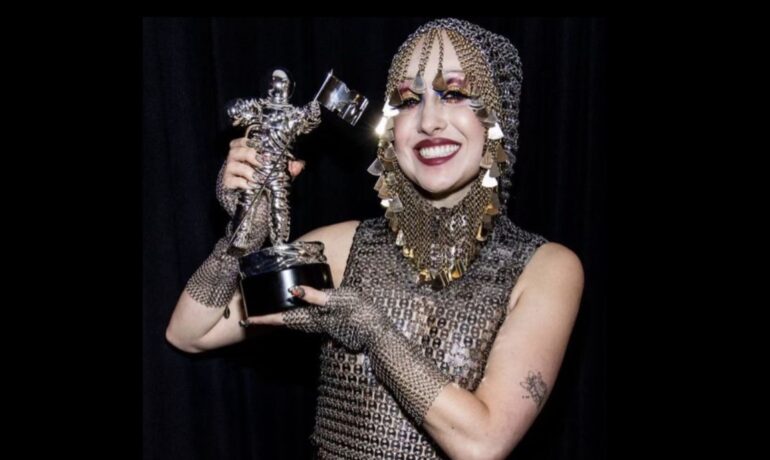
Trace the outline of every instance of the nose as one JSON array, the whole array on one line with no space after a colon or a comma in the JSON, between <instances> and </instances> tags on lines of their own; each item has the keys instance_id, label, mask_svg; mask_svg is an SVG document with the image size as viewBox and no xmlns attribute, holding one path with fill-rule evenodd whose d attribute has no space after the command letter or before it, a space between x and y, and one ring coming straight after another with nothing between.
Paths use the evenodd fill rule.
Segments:
<instances>
[{"instance_id":1,"label":"nose","mask_svg":"<svg viewBox=\"0 0 770 460\"><path fill-rule=\"evenodd\" d=\"M443 130L446 126L445 114L442 105L438 96L431 91L431 94L426 94L423 99L424 103L422 104L420 118L420 130L427 135L433 135Z\"/></svg>"}]
</instances>

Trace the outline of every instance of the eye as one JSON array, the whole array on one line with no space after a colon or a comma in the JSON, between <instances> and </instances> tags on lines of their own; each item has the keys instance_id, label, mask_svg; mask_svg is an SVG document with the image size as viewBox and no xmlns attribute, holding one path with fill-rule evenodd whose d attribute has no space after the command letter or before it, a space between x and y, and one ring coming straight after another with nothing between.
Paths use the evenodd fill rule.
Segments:
<instances>
[{"instance_id":1,"label":"eye","mask_svg":"<svg viewBox=\"0 0 770 460\"><path fill-rule=\"evenodd\" d=\"M413 107L419 104L420 103L420 99L414 96L407 96L402 99L402 103L395 108L400 109L408 109Z\"/></svg>"},{"instance_id":2,"label":"eye","mask_svg":"<svg viewBox=\"0 0 770 460\"><path fill-rule=\"evenodd\" d=\"M461 102L469 98L468 96L459 91L453 90L443 92L442 99L443 100L450 103L454 103Z\"/></svg>"}]
</instances>

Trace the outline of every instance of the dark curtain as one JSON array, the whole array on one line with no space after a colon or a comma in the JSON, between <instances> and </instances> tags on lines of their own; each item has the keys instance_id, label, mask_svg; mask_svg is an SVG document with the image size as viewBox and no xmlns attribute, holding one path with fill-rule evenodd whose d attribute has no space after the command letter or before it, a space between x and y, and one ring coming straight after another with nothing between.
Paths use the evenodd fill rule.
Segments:
<instances>
[{"instance_id":1,"label":"dark curtain","mask_svg":"<svg viewBox=\"0 0 770 460\"><path fill-rule=\"evenodd\" d=\"M347 84L370 97L370 108L355 128L324 112L322 126L299 140L293 152L307 161L307 167L292 187L292 239L316 227L350 219L366 219L383 214L373 188L376 179L364 171L375 156L374 128L382 106L387 69L399 44L427 18L257 19L145 18L142 23L143 325L143 453L145 459L298 459L310 457L309 437L313 423L319 338L283 330L260 332L245 343L201 355L186 355L165 342L164 332L177 298L190 275L208 254L225 227L226 216L216 203L214 188L216 174L227 152L229 140L243 134L229 127L222 108L231 98L264 96L271 68L286 67L298 83L292 102L299 106L311 100L330 68ZM509 215L518 225L572 248L583 261L587 280L580 314L553 394L534 426L510 456L519 459L606 459L607 405L607 215L607 76L608 20L600 18L468 18L484 27L509 37L519 50L524 68L519 151Z\"/></svg>"}]
</instances>

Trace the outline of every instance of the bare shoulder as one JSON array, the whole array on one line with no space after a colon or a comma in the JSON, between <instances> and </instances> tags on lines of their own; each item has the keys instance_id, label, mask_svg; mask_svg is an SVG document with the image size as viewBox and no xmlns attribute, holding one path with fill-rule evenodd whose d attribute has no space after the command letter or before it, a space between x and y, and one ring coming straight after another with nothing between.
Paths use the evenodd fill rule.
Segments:
<instances>
[{"instance_id":1,"label":"bare shoulder","mask_svg":"<svg viewBox=\"0 0 770 460\"><path fill-rule=\"evenodd\" d=\"M551 242L544 244L537 249L525 267L513 289L509 308L513 308L521 297L526 293L526 297L540 296L561 298L560 305L573 305L576 309L582 294L584 279L583 265L577 255L570 249L560 244Z\"/></svg>"},{"instance_id":2,"label":"bare shoulder","mask_svg":"<svg viewBox=\"0 0 770 460\"><path fill-rule=\"evenodd\" d=\"M323 243L325 248L324 253L330 266L335 287L338 287L344 274L348 257L352 244L353 238L360 221L356 220L351 220L317 228L299 237L298 240L303 241L319 241Z\"/></svg>"},{"instance_id":3,"label":"bare shoulder","mask_svg":"<svg viewBox=\"0 0 770 460\"><path fill-rule=\"evenodd\" d=\"M582 283L583 274L582 263L576 254L568 248L558 243L549 242L542 245L536 250L524 271L529 272L528 276L546 277L551 278L557 277Z\"/></svg>"}]
</instances>

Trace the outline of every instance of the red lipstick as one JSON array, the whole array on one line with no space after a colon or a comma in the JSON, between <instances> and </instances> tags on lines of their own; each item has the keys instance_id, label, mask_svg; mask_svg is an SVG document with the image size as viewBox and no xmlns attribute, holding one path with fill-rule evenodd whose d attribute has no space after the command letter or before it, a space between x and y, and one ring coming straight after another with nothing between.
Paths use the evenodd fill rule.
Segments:
<instances>
[{"instance_id":1,"label":"red lipstick","mask_svg":"<svg viewBox=\"0 0 770 460\"><path fill-rule=\"evenodd\" d=\"M413 151L420 162L428 166L434 166L442 164L448 161L455 156L460 149L461 144L444 138L429 138L421 141L414 146ZM452 154L447 156L434 158L425 158L420 155L419 151L424 148L442 146L446 145L451 146L456 146L457 148Z\"/></svg>"}]
</instances>

